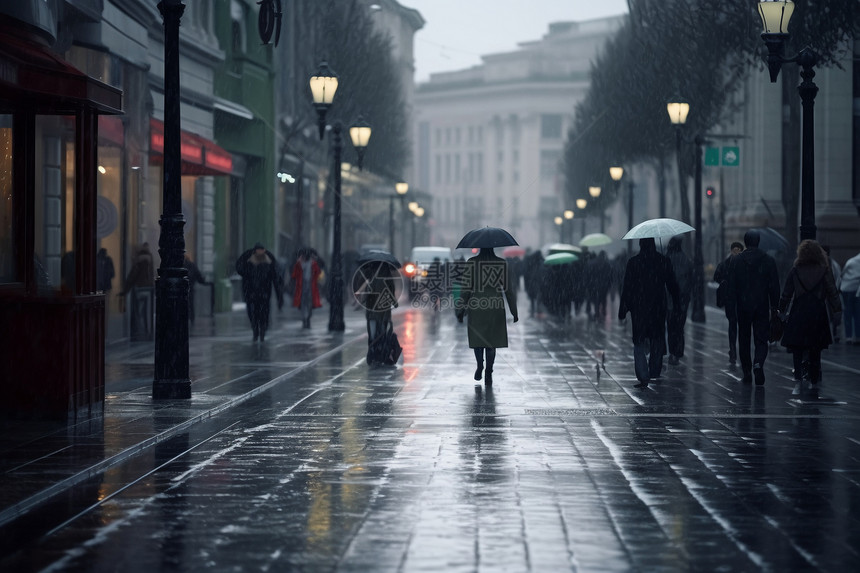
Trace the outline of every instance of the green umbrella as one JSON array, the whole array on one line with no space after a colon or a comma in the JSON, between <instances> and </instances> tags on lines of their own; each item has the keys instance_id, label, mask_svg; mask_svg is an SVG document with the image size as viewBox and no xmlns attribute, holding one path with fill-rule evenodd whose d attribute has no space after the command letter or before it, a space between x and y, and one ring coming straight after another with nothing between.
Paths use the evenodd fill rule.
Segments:
<instances>
[{"instance_id":1,"label":"green umbrella","mask_svg":"<svg viewBox=\"0 0 860 573\"><path fill-rule=\"evenodd\" d=\"M614 239L603 233L592 233L583 237L579 242L579 246L584 247L595 247L604 246L612 243Z\"/></svg>"},{"instance_id":2,"label":"green umbrella","mask_svg":"<svg viewBox=\"0 0 860 573\"><path fill-rule=\"evenodd\" d=\"M544 260L544 265L558 265L570 263L578 260L578 256L573 253L565 252L557 253L547 256Z\"/></svg>"}]
</instances>

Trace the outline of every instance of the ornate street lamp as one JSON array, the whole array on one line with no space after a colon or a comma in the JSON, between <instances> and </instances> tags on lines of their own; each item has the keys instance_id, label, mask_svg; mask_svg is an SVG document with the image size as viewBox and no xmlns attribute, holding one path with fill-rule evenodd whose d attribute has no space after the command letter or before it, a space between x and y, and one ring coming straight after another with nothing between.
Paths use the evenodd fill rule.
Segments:
<instances>
[{"instance_id":1,"label":"ornate street lamp","mask_svg":"<svg viewBox=\"0 0 860 573\"><path fill-rule=\"evenodd\" d=\"M819 89L813 80L815 75L814 68L818 60L818 54L807 46L795 56L787 59L784 55L784 45L788 35L788 25L794 10L794 3L790 0L761 0L758 5L763 27L761 36L768 49L767 63L771 82L775 82L783 63L796 63L801 66L800 74L802 81L797 88L802 102L802 150L801 173L801 209L800 240L816 239L815 208L814 157L814 101Z\"/></svg>"},{"instance_id":2,"label":"ornate street lamp","mask_svg":"<svg viewBox=\"0 0 860 573\"><path fill-rule=\"evenodd\" d=\"M628 215L628 230L633 227L633 182L631 178L628 178L628 203L627 207ZM624 168L620 166L613 166L609 168L611 178L620 187L624 172ZM633 241L627 241L628 257L632 255L632 251Z\"/></svg>"},{"instance_id":3,"label":"ornate street lamp","mask_svg":"<svg viewBox=\"0 0 860 573\"><path fill-rule=\"evenodd\" d=\"M390 251L394 256L395 252L395 224L394 209L395 196L391 196L389 204L389 233ZM403 204L405 200L405 195L408 191L408 183L400 181L395 184L395 191L401 202L401 213L403 210Z\"/></svg>"},{"instance_id":4,"label":"ornate street lamp","mask_svg":"<svg viewBox=\"0 0 860 573\"><path fill-rule=\"evenodd\" d=\"M330 288L330 299L331 303L328 330L340 332L345 331L343 301L343 280L341 242L342 196L341 192L342 174L342 165L341 158L343 145L342 136L343 126L337 121L332 127L334 155L333 167L334 189L333 238L331 269L332 277ZM314 104L318 114L320 139L323 139L325 131L325 117L333 101L338 85L337 76L328 66L324 60L315 75L311 77L309 82ZM356 125L350 128L350 137L358 153L359 169L361 169L364 151L370 138L371 132L370 126L360 119Z\"/></svg>"},{"instance_id":5,"label":"ornate street lamp","mask_svg":"<svg viewBox=\"0 0 860 573\"><path fill-rule=\"evenodd\" d=\"M314 106L318 115L319 138L322 140L324 136L326 122L325 120L327 112L331 105L335 96L338 86L338 78L336 73L330 69L326 61L322 61L315 75L310 78L310 87Z\"/></svg>"},{"instance_id":6,"label":"ornate street lamp","mask_svg":"<svg viewBox=\"0 0 860 573\"><path fill-rule=\"evenodd\" d=\"M180 81L179 45L179 25L185 6L180 0L165 0L158 5L164 19L164 141L163 210L160 221L159 252L161 259L156 282L156 339L154 353L153 399L188 399L192 396L189 372L188 273L184 266L185 241L184 232L185 219L181 207Z\"/></svg>"},{"instance_id":7,"label":"ornate street lamp","mask_svg":"<svg viewBox=\"0 0 860 573\"><path fill-rule=\"evenodd\" d=\"M567 227L567 236L570 241L572 241L573 234L572 221L575 215L574 210L568 209L563 212L563 216L565 223L564 227Z\"/></svg>"},{"instance_id":8,"label":"ornate street lamp","mask_svg":"<svg viewBox=\"0 0 860 573\"><path fill-rule=\"evenodd\" d=\"M360 171L363 166L363 157L371 136L372 130L371 126L364 120L363 116L359 116L357 120L349 130L351 140L358 154L358 167Z\"/></svg>"},{"instance_id":9,"label":"ornate street lamp","mask_svg":"<svg viewBox=\"0 0 860 573\"><path fill-rule=\"evenodd\" d=\"M580 199L576 199L576 205L578 209L583 210L586 208L587 204L587 200L583 198L578 198Z\"/></svg>"},{"instance_id":10,"label":"ornate street lamp","mask_svg":"<svg viewBox=\"0 0 860 573\"><path fill-rule=\"evenodd\" d=\"M600 196L601 192L601 187L597 186L589 186L588 191L590 196L594 198L598 198Z\"/></svg>"},{"instance_id":11,"label":"ornate street lamp","mask_svg":"<svg viewBox=\"0 0 860 573\"><path fill-rule=\"evenodd\" d=\"M554 223L558 226L559 232L559 243L564 243L564 228L563 226L564 220L562 216L556 216L554 219Z\"/></svg>"}]
</instances>

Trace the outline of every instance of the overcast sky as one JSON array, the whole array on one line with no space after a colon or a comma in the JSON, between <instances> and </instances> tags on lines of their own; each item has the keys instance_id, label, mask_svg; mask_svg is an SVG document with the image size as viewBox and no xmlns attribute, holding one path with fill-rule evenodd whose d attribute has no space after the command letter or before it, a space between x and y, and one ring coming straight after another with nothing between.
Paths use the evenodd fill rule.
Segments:
<instances>
[{"instance_id":1,"label":"overcast sky","mask_svg":"<svg viewBox=\"0 0 860 573\"><path fill-rule=\"evenodd\" d=\"M426 23L415 35L416 82L426 82L431 73L463 69L481 63L480 55L514 50L520 42L540 39L548 30L549 23L560 21L581 21L627 13L627 0L400 0L401 5L419 10Z\"/></svg>"}]
</instances>

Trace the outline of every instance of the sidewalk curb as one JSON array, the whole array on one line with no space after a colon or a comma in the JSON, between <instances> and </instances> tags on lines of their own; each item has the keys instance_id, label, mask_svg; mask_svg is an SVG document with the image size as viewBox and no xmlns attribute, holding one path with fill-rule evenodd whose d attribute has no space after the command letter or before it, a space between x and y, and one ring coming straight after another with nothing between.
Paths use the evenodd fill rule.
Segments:
<instances>
[{"instance_id":1,"label":"sidewalk curb","mask_svg":"<svg viewBox=\"0 0 860 573\"><path fill-rule=\"evenodd\" d=\"M25 514L30 510L62 492L137 455L151 447L173 437L184 430L198 423L209 419L260 394L311 367L330 356L359 341L367 338L367 333L362 333L330 349L307 362L243 394L234 397L171 428L138 443L46 488L39 492L0 511L0 527L4 526Z\"/></svg>"}]
</instances>

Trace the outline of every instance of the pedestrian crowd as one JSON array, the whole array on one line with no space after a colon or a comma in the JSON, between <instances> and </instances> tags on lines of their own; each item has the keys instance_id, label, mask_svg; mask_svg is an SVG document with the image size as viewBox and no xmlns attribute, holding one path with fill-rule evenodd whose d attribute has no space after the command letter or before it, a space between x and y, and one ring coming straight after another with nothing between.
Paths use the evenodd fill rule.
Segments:
<instances>
[{"instance_id":1,"label":"pedestrian crowd","mask_svg":"<svg viewBox=\"0 0 860 573\"><path fill-rule=\"evenodd\" d=\"M609 301L618 296L618 318L623 324L630 314L636 387L647 388L650 382L660 378L666 354L670 366L678 365L685 356L685 326L693 294L694 264L684 250L684 238L680 234L669 239L663 254L652 237L639 239L639 252L628 259L625 253L611 260L605 252L580 251L562 264L551 264L540 250L507 260L497 256L492 248L481 248L475 257L453 263L444 271L458 277L444 292L430 293L435 311L441 309L438 299L451 296L458 321L468 318L467 337L476 361L475 378L491 388L497 349L507 347L506 306L516 323L518 316L516 297L522 279L531 318L544 312L564 322L584 311L591 321L605 320ZM860 253L841 266L829 256L829 248L809 239L799 244L796 259L781 282L776 259L760 247L761 232L751 228L739 242L732 242L728 256L714 268L717 307L722 308L728 323L727 340L729 367L740 366L743 384L765 385L764 365L773 344L777 342L793 356L795 385L793 395L815 394L821 382L821 352L837 341L852 344L860 343ZM312 310L320 307L325 264L313 248L298 248L293 261L282 266L261 243L240 256L235 266L243 281L243 290L254 341L265 340L272 292L280 310L285 293L292 296L292 305L301 312L302 328L310 328ZM354 256L347 266L357 304L365 309L368 333L368 364L395 364L401 351L390 317L398 297L392 285L400 278L395 266L381 259L363 260Z\"/></svg>"}]
</instances>

